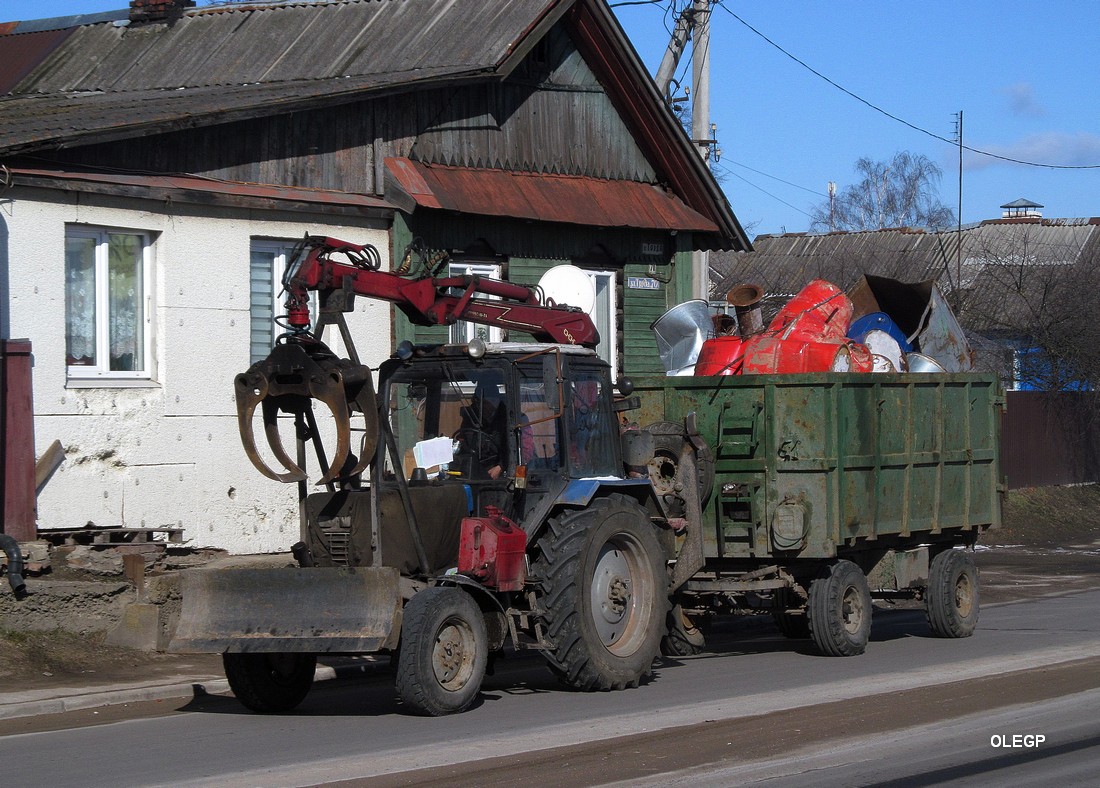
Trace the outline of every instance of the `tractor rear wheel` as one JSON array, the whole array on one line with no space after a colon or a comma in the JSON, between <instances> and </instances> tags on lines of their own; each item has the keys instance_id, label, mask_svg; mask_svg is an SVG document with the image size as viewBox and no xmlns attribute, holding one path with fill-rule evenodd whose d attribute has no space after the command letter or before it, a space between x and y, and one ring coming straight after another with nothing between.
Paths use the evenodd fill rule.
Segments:
<instances>
[{"instance_id":1,"label":"tractor rear wheel","mask_svg":"<svg viewBox=\"0 0 1100 788\"><path fill-rule=\"evenodd\" d=\"M405 606L398 653L396 686L401 699L414 713L426 716L439 716L465 710L475 701L485 674L488 657L488 638L484 616L474 600L467 592L455 587L434 587L417 592Z\"/></svg>"},{"instance_id":2,"label":"tractor rear wheel","mask_svg":"<svg viewBox=\"0 0 1100 788\"><path fill-rule=\"evenodd\" d=\"M233 693L242 704L253 711L261 713L274 713L292 710L302 702L311 688L316 667L316 656L312 654L290 653L224 653L223 664L228 682Z\"/></svg>"},{"instance_id":3,"label":"tractor rear wheel","mask_svg":"<svg viewBox=\"0 0 1100 788\"><path fill-rule=\"evenodd\" d=\"M667 571L664 556L646 510L633 500L618 494L592 501L587 509L567 512L549 522L548 532L538 543L540 554L532 571L539 581L547 633L557 648L544 654L551 668L564 683L581 690L607 690L638 686L639 681L650 673L666 629L666 616L669 608Z\"/></svg>"}]
</instances>

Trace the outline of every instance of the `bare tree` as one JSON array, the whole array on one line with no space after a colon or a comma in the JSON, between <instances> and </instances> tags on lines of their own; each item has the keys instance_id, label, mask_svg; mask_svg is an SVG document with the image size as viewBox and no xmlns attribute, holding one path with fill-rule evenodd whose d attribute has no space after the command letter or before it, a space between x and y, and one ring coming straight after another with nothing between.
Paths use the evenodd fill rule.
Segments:
<instances>
[{"instance_id":1,"label":"bare tree","mask_svg":"<svg viewBox=\"0 0 1100 788\"><path fill-rule=\"evenodd\" d=\"M810 230L815 231L852 231L904 227L939 229L946 228L955 222L954 212L939 199L938 188L942 170L926 156L903 151L895 154L889 162L861 158L856 162L855 171L860 178L858 182L843 189L840 194L812 209Z\"/></svg>"},{"instance_id":2,"label":"bare tree","mask_svg":"<svg viewBox=\"0 0 1100 788\"><path fill-rule=\"evenodd\" d=\"M1087 243L1082 247L1070 243L1044 244L1035 241L1025 224L1014 229L1009 243L1002 237L998 243L967 251L970 261L964 274L966 296L961 305L961 317L969 330L1015 348L1012 376L1022 386L1044 390L1088 390L1100 383L1100 325L1095 318L1095 294L1100 291L1100 243Z\"/></svg>"}]
</instances>

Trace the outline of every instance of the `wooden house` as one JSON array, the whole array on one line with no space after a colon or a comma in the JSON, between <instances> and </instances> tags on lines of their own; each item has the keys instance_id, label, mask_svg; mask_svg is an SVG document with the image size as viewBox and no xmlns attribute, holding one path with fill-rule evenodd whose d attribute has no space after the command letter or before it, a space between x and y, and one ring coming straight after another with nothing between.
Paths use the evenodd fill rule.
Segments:
<instances>
[{"instance_id":1,"label":"wooden house","mask_svg":"<svg viewBox=\"0 0 1100 788\"><path fill-rule=\"evenodd\" d=\"M194 8L189 0L132 0L128 9L70 18L0 23L0 207L0 335L31 338L35 353L35 430L40 449L59 437L69 459L39 501L41 528L107 525L182 527L188 539L241 552L285 549L297 532L293 491L257 478L240 451L232 405L232 376L266 351L276 333L277 283L289 251L304 232L377 245L385 265L402 259L410 245L448 253L451 270L488 274L534 285L550 266L576 264L595 281L601 354L623 373L661 371L648 325L667 308L690 296L692 249L749 249L749 243L713 177L666 106L604 0L346 0L240 3ZM415 328L386 304L363 301L349 321L365 361L375 366L401 340L444 341L449 330ZM451 339L465 340L478 329L463 324L449 328Z\"/></svg>"}]
</instances>

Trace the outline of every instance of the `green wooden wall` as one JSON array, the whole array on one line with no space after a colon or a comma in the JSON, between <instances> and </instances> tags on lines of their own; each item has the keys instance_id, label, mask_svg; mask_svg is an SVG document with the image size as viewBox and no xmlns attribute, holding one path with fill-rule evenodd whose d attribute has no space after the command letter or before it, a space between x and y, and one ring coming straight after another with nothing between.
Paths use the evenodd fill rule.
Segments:
<instances>
[{"instance_id":1,"label":"green wooden wall","mask_svg":"<svg viewBox=\"0 0 1100 788\"><path fill-rule=\"evenodd\" d=\"M504 258L505 277L515 283L536 285L543 273L554 266L572 262L585 268L617 271L618 340L621 370L628 374L664 374L650 326L668 308L691 296L691 233L672 234L657 231L604 229L480 217L447 215L423 210L412 216L397 214L393 228L393 259L400 260L408 243L417 236L431 249L445 249L453 253L472 248L488 248ZM395 315L395 340L419 343L447 342L447 328L414 326L398 311ZM629 287L630 277L643 277L647 285L656 280L658 289ZM528 337L513 330L508 338L521 341Z\"/></svg>"}]
</instances>

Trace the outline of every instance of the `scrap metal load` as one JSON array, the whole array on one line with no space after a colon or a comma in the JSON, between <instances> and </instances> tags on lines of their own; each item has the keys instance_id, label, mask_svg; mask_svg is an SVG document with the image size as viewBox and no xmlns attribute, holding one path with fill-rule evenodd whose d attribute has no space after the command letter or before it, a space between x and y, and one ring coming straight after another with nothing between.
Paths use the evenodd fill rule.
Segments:
<instances>
[{"instance_id":1,"label":"scrap metal load","mask_svg":"<svg viewBox=\"0 0 1100 788\"><path fill-rule=\"evenodd\" d=\"M963 372L973 370L972 355L963 332L934 281L908 284L885 278L864 276L848 294L826 280L813 280L781 307L765 329L761 313L762 289L754 285L740 285L729 292L726 302L735 309L736 321L728 314L714 313L704 301L691 301L673 308L652 325L669 375L696 375L783 374L821 372Z\"/></svg>"},{"instance_id":2,"label":"scrap metal load","mask_svg":"<svg viewBox=\"0 0 1100 788\"><path fill-rule=\"evenodd\" d=\"M474 275L436 276L448 261L445 253L429 257L412 246L396 272L382 271L380 253L370 244L355 244L326 237L306 236L295 250L283 278L286 314L277 321L288 330L278 340L270 355L236 377L235 388L240 436L249 460L266 477L285 483L305 481L306 473L283 446L277 423L280 411L294 417L297 436L314 440L323 472L318 485L355 477L367 469L377 447L377 407L370 368L360 363L342 314L352 311L356 294L394 303L415 326L450 325L460 320L529 332L538 341L595 347L600 337L589 315L580 309L541 303L539 289ZM336 429L336 447L330 458L320 448L317 425L312 412L313 399L322 402L330 412ZM259 405L268 445L282 471L273 470L260 455L253 432L253 417ZM329 323L337 326L352 358L342 360L319 339ZM358 413L363 417L363 437L357 458L351 451L351 417ZM309 292L319 294L320 318L311 331ZM417 250L420 270L410 276Z\"/></svg>"}]
</instances>

